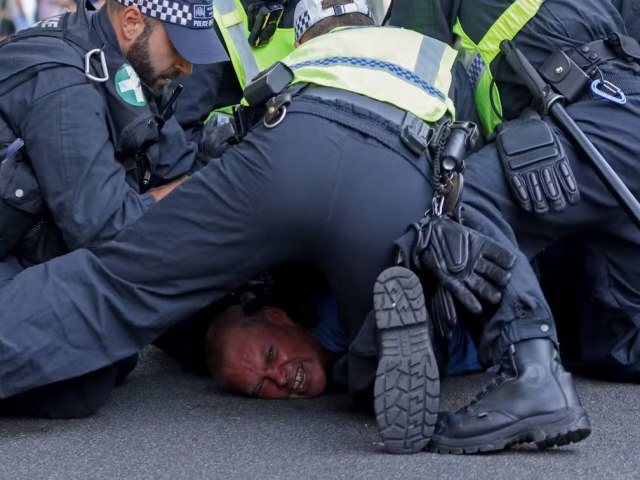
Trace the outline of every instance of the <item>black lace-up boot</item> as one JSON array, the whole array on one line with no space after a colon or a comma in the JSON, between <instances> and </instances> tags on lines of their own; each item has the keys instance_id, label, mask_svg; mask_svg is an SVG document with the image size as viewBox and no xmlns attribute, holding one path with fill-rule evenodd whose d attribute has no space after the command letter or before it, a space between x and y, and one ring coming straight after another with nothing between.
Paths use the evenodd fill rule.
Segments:
<instances>
[{"instance_id":1,"label":"black lace-up boot","mask_svg":"<svg viewBox=\"0 0 640 480\"><path fill-rule=\"evenodd\" d=\"M374 389L374 407L380 434L387 450L392 453L413 453L423 450L429 441L437 419L439 392L439 376L438 367L431 339L433 330L432 322L426 310L422 287L417 276L407 268L392 267L383 271L378 277L374 287L374 305L380 345L377 374Z\"/></svg>"},{"instance_id":2,"label":"black lace-up boot","mask_svg":"<svg viewBox=\"0 0 640 480\"><path fill-rule=\"evenodd\" d=\"M534 442L541 449L581 441L591 433L590 423L586 412L581 405L570 375L563 369L555 345L549 339L532 339L512 345L501 366L498 376L467 406L454 413L441 413L428 449L435 452L461 454L501 450L516 444Z\"/></svg>"}]
</instances>

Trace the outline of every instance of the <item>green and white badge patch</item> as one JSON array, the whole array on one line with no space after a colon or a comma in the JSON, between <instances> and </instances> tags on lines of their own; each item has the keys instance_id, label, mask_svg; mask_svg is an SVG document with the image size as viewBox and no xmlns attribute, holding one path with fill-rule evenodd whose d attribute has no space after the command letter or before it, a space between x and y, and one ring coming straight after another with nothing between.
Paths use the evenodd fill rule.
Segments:
<instances>
[{"instance_id":1,"label":"green and white badge patch","mask_svg":"<svg viewBox=\"0 0 640 480\"><path fill-rule=\"evenodd\" d=\"M123 100L131 105L141 107L146 105L147 103L141 84L139 77L132 67L128 64L123 64L116 73L115 78L115 85L117 93Z\"/></svg>"}]
</instances>

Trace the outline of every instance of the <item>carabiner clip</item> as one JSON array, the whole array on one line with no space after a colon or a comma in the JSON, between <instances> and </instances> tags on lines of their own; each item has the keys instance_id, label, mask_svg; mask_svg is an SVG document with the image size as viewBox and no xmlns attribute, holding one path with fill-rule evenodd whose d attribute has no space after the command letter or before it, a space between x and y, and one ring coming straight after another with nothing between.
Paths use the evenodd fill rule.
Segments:
<instances>
[{"instance_id":1,"label":"carabiner clip","mask_svg":"<svg viewBox=\"0 0 640 480\"><path fill-rule=\"evenodd\" d=\"M593 93L612 102L617 104L622 105L626 104L626 97L624 93L614 84L604 79L598 78L592 82L590 87Z\"/></svg>"},{"instance_id":2,"label":"carabiner clip","mask_svg":"<svg viewBox=\"0 0 640 480\"><path fill-rule=\"evenodd\" d=\"M109 75L103 50L101 49L93 49L88 52L85 56L85 76L91 80L98 82L105 82L109 79ZM90 73L90 62L91 58L94 54L98 54L100 59L102 70L102 77L96 77Z\"/></svg>"}]
</instances>

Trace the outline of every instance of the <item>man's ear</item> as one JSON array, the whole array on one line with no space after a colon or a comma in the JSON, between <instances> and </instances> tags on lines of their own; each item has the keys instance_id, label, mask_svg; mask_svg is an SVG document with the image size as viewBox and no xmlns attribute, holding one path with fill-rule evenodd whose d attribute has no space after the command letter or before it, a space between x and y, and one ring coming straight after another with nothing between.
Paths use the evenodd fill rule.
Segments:
<instances>
[{"instance_id":1,"label":"man's ear","mask_svg":"<svg viewBox=\"0 0 640 480\"><path fill-rule=\"evenodd\" d=\"M126 46L123 50L127 50L130 45L134 43L144 30L145 24L143 15L136 6L129 6L121 12L120 19L121 34Z\"/></svg>"},{"instance_id":2,"label":"man's ear","mask_svg":"<svg viewBox=\"0 0 640 480\"><path fill-rule=\"evenodd\" d=\"M295 322L293 322L285 311L276 307L266 306L262 308L262 312L266 319L275 324L282 326L293 326Z\"/></svg>"}]
</instances>

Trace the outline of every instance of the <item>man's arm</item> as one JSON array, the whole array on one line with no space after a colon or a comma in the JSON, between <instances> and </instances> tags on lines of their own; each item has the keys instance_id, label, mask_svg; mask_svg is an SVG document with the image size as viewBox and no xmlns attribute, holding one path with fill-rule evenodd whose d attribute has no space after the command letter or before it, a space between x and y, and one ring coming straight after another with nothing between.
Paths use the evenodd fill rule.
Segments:
<instances>
[{"instance_id":1,"label":"man's arm","mask_svg":"<svg viewBox=\"0 0 640 480\"><path fill-rule=\"evenodd\" d=\"M63 235L68 247L72 249L109 239L140 216L155 201L151 194L141 195L127 184L125 168L116 160L107 125L106 108L102 98L97 91L78 70L71 68L57 68L40 72L34 80L13 91L8 101L12 102L7 111L12 112L23 112L16 123L18 132L25 142L26 151L32 163L46 203Z\"/></svg>"}]
</instances>

